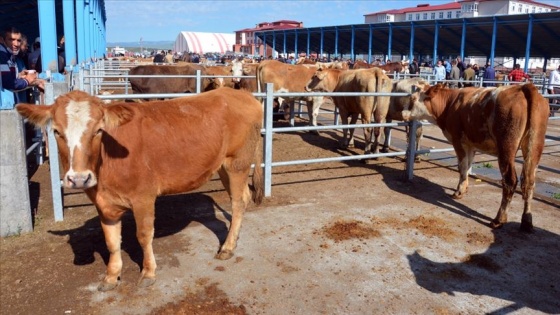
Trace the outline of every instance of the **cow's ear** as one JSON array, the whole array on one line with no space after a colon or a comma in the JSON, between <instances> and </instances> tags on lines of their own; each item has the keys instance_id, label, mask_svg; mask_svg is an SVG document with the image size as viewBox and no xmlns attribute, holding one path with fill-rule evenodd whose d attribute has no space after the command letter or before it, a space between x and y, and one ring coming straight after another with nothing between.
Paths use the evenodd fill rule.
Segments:
<instances>
[{"instance_id":1,"label":"cow's ear","mask_svg":"<svg viewBox=\"0 0 560 315\"><path fill-rule=\"evenodd\" d=\"M411 86L411 94L414 94L418 92L422 91L422 86L415 84Z\"/></svg>"},{"instance_id":2,"label":"cow's ear","mask_svg":"<svg viewBox=\"0 0 560 315\"><path fill-rule=\"evenodd\" d=\"M103 105L105 128L114 128L127 123L134 117L134 113L133 109L128 106L120 104L114 105Z\"/></svg>"},{"instance_id":3,"label":"cow's ear","mask_svg":"<svg viewBox=\"0 0 560 315\"><path fill-rule=\"evenodd\" d=\"M24 117L27 118L30 123L36 126L40 127L44 127L51 120L52 116L52 111L51 113L52 106L42 105L28 104L22 103L17 105L16 104L16 109L19 114Z\"/></svg>"}]
</instances>

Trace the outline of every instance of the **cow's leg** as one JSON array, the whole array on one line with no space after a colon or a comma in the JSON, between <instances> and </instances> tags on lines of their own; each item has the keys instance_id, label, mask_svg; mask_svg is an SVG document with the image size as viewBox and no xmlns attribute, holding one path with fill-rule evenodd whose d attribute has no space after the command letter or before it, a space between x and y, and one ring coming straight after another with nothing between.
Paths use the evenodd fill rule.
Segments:
<instances>
[{"instance_id":1,"label":"cow's leg","mask_svg":"<svg viewBox=\"0 0 560 315\"><path fill-rule=\"evenodd\" d=\"M501 228L507 221L507 213L515 190L517 185L517 176L515 168L515 152L518 148L516 147L512 149L509 149L505 152L498 152L498 161L500 170L502 177L502 198L499 210L495 218L490 224L492 228Z\"/></svg>"},{"instance_id":2,"label":"cow's leg","mask_svg":"<svg viewBox=\"0 0 560 315\"><path fill-rule=\"evenodd\" d=\"M372 134L373 128L369 127L365 127L364 130L364 138L365 144L364 153L367 154L371 154L372 152ZM365 124L370 124L372 120L368 119L364 119L365 115L364 117L362 113L362 123Z\"/></svg>"},{"instance_id":3,"label":"cow's leg","mask_svg":"<svg viewBox=\"0 0 560 315\"><path fill-rule=\"evenodd\" d=\"M533 198L535 183L535 178L536 170L542 154L543 150L541 146L530 146L528 141L521 146L524 159L523 169L522 167L521 188L522 194L524 201L524 209L521 222L520 230L524 232L533 232L532 216L531 209L531 202Z\"/></svg>"},{"instance_id":4,"label":"cow's leg","mask_svg":"<svg viewBox=\"0 0 560 315\"><path fill-rule=\"evenodd\" d=\"M109 218L102 215L101 211L98 211L105 240L109 253L109 261L107 265L106 275L105 276L102 283L98 287L98 291L106 291L114 289L118 284L119 279L122 269L121 244L121 237L122 223L120 217L114 218Z\"/></svg>"},{"instance_id":5,"label":"cow's leg","mask_svg":"<svg viewBox=\"0 0 560 315\"><path fill-rule=\"evenodd\" d=\"M349 132L348 128L345 128L342 130L343 134L343 138L341 139L340 144L341 148L348 148L350 144L348 140L348 136ZM340 113L340 120L342 125L348 126L348 113L344 110L340 110L339 115ZM353 147L353 143L352 141L352 145Z\"/></svg>"},{"instance_id":6,"label":"cow's leg","mask_svg":"<svg viewBox=\"0 0 560 315\"><path fill-rule=\"evenodd\" d=\"M381 132L381 128L379 127L374 127L373 130L373 140L372 147L371 151L376 154L379 153L379 140ZM385 115L381 114L378 110L374 111L373 118L375 123L385 123L386 119Z\"/></svg>"},{"instance_id":7,"label":"cow's leg","mask_svg":"<svg viewBox=\"0 0 560 315\"><path fill-rule=\"evenodd\" d=\"M314 97L310 100L312 101L308 100L306 102L306 106L308 111L309 123L310 126L317 126L317 121L319 112L323 101L323 97ZM314 134L319 135L319 131L315 130L309 131ZM310 107L310 103L311 101L311 105Z\"/></svg>"},{"instance_id":8,"label":"cow's leg","mask_svg":"<svg viewBox=\"0 0 560 315\"><path fill-rule=\"evenodd\" d=\"M420 144L423 134L423 127L421 123L418 123L418 125L416 131L416 150L417 152L420 148ZM416 153L415 160L416 161L420 161L420 156L417 154ZM472 160L471 163L472 165ZM411 136L410 134L409 136ZM407 134L408 136L408 133Z\"/></svg>"},{"instance_id":9,"label":"cow's leg","mask_svg":"<svg viewBox=\"0 0 560 315\"><path fill-rule=\"evenodd\" d=\"M155 271L157 267L153 250L154 225L155 217L154 213L155 211L155 196L153 199L145 200L140 203L133 204L133 210L136 226L136 235L143 252L143 266L141 276L137 284L142 287L146 287L152 285L155 281Z\"/></svg>"},{"instance_id":10,"label":"cow's leg","mask_svg":"<svg viewBox=\"0 0 560 315\"><path fill-rule=\"evenodd\" d=\"M458 159L458 165L460 176L458 185L456 190L452 196L453 199L460 199L467 193L468 187L468 175L472 162L474 158L475 150L472 148L464 147L460 144L454 144L455 151Z\"/></svg>"},{"instance_id":11,"label":"cow's leg","mask_svg":"<svg viewBox=\"0 0 560 315\"><path fill-rule=\"evenodd\" d=\"M229 230L225 241L220 250L216 256L217 259L225 260L231 258L234 254L244 213L251 199L251 192L248 185L248 178L250 170L250 165L241 169L236 165L237 161L233 161L226 162L218 172L221 180L226 185L226 189L230 194L232 209L232 218ZM241 161L240 164L246 164L246 162ZM254 152L254 150L247 150L248 152Z\"/></svg>"},{"instance_id":12,"label":"cow's leg","mask_svg":"<svg viewBox=\"0 0 560 315\"><path fill-rule=\"evenodd\" d=\"M389 152L390 141L391 137L391 127L385 127L383 128L384 134L384 142L382 147L381 152L385 153ZM387 123L391 123L392 121L392 119L391 118L387 118L386 121Z\"/></svg>"},{"instance_id":13,"label":"cow's leg","mask_svg":"<svg viewBox=\"0 0 560 315\"><path fill-rule=\"evenodd\" d=\"M351 129L347 129L349 134L348 144L347 147L354 147L354 138L355 128L349 128ZM350 125L355 125L358 119L359 115L359 114L352 113L351 116Z\"/></svg>"}]
</instances>

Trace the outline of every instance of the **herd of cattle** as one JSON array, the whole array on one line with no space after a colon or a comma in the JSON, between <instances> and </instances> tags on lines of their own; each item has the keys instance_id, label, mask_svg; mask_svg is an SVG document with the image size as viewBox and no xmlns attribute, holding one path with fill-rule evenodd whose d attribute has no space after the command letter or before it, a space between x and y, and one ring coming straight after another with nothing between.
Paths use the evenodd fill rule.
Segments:
<instances>
[{"instance_id":1,"label":"herd of cattle","mask_svg":"<svg viewBox=\"0 0 560 315\"><path fill-rule=\"evenodd\" d=\"M453 198L462 198L468 189L468 173L476 151L497 155L502 178L503 194L497 217L488 225L497 229L507 221L507 212L518 181L514 163L517 151L521 149L524 161L521 179L522 196L525 202L521 225L521 231L532 231L531 207L537 166L543 151L549 113L548 103L531 83L501 87L450 89L440 85L431 86L424 80L417 78L393 81L379 68L343 69L336 66L293 65L270 60L255 64L234 63L226 67L204 67L193 64L173 66L138 66L130 71L130 75L193 75L198 69L205 75L225 76L217 79L205 78L200 95L138 103L122 102L106 104L96 97L80 91L74 91L59 97L52 106L18 104L16 110L36 126L46 126L49 121L55 136L64 172L63 185L67 188L83 189L97 208L110 256L105 277L98 290L110 290L117 286L122 267L120 247L122 215L127 211L133 211L137 227L137 238L143 250L144 258L140 285L151 285L155 280L156 263L152 247L156 196L187 192L202 186L216 171L231 198L232 216L230 231L216 258L227 259L233 256L244 212L251 198L259 204L263 197L262 147L263 105L252 93L264 90L266 83L273 83L275 92L302 92L311 91L346 92L409 93L409 96L333 96L334 103L339 110L343 123L355 123L360 116L363 122L393 120L427 120L439 126L453 146L458 157L460 176ZM131 77L130 82L135 93L180 93L197 91L194 78ZM380 130L365 129L366 153L378 151ZM316 125L319 106L323 103L321 97L304 97L310 114L310 124ZM340 144L347 146L353 145L353 131L345 132ZM253 163L254 167L251 186L247 183ZM255 76L255 79L227 77L232 76Z\"/></svg>"}]
</instances>

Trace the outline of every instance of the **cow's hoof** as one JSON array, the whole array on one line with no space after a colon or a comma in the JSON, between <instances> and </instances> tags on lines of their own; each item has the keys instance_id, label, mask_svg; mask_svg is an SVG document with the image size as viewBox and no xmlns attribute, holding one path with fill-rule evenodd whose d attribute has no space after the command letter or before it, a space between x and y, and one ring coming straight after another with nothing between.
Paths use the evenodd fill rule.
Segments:
<instances>
[{"instance_id":1,"label":"cow's hoof","mask_svg":"<svg viewBox=\"0 0 560 315\"><path fill-rule=\"evenodd\" d=\"M100 284L99 285L97 289L98 289L98 291L104 292L109 291L114 289L119 285L119 281L115 282L117 283L111 283L103 282Z\"/></svg>"},{"instance_id":2,"label":"cow's hoof","mask_svg":"<svg viewBox=\"0 0 560 315\"><path fill-rule=\"evenodd\" d=\"M153 278L142 277L138 282L138 287L139 287L143 288L148 287L154 284L156 280L157 279Z\"/></svg>"},{"instance_id":3,"label":"cow's hoof","mask_svg":"<svg viewBox=\"0 0 560 315\"><path fill-rule=\"evenodd\" d=\"M455 192L452 196L451 194L451 198L454 199L459 200L457 199L462 199L464 195L465 194L458 193L460 192Z\"/></svg>"},{"instance_id":4,"label":"cow's hoof","mask_svg":"<svg viewBox=\"0 0 560 315\"><path fill-rule=\"evenodd\" d=\"M500 222L496 220L492 220L490 223L490 227L493 229L498 229L503 227L504 223Z\"/></svg>"},{"instance_id":5,"label":"cow's hoof","mask_svg":"<svg viewBox=\"0 0 560 315\"><path fill-rule=\"evenodd\" d=\"M229 258L233 257L233 252L229 250L222 250L214 257L217 259L224 260L231 259Z\"/></svg>"},{"instance_id":6,"label":"cow's hoof","mask_svg":"<svg viewBox=\"0 0 560 315\"><path fill-rule=\"evenodd\" d=\"M528 214L523 214L521 223L520 228L520 232L529 233L534 233L534 228L532 222L532 216L529 212Z\"/></svg>"}]
</instances>

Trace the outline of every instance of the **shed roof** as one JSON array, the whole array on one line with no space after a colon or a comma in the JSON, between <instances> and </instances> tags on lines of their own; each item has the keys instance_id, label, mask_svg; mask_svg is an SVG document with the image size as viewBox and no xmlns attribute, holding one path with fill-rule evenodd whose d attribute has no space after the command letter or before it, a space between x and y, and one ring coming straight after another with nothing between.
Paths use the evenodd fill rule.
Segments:
<instances>
[{"instance_id":1,"label":"shed roof","mask_svg":"<svg viewBox=\"0 0 560 315\"><path fill-rule=\"evenodd\" d=\"M387 54L390 45L392 55L409 55L411 40L411 29L414 24L414 55L433 55L434 47L435 30L438 29L438 40L437 51L440 56L460 55L463 24L466 26L465 43L464 52L465 56L490 56L491 52L494 20L496 21L497 31L495 50L495 57L525 57L528 29L532 20L532 38L529 52L531 57L560 58L560 12L549 12L547 13L510 15L439 20L413 21L371 24L362 24L292 29L288 30L255 32L260 39L265 39L267 44L272 47L274 42L277 52L283 50L285 41L286 52L293 53L296 46L296 32L297 34L297 52L306 52L309 41L309 52L321 52L321 42L323 53L337 54L350 54L353 48L355 54L368 54L370 48L369 41L371 28L372 39L371 54ZM389 44L389 36L392 32L392 40ZM354 32L354 39L352 42L352 32ZM322 39L321 31L325 32ZM338 51L335 50L338 42Z\"/></svg>"}]
</instances>

